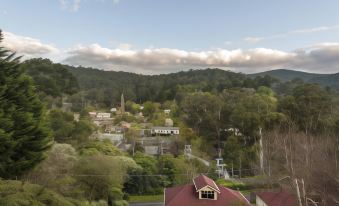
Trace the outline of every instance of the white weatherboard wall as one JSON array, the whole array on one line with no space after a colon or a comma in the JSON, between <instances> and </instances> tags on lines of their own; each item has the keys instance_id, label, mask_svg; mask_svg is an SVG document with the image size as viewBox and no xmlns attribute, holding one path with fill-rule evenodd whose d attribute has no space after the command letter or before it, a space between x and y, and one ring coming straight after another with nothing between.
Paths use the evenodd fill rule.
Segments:
<instances>
[{"instance_id":1,"label":"white weatherboard wall","mask_svg":"<svg viewBox=\"0 0 339 206\"><path fill-rule=\"evenodd\" d=\"M173 127L156 127L152 128L152 134L156 134L171 135L171 134L174 135L179 135L179 128Z\"/></svg>"}]
</instances>

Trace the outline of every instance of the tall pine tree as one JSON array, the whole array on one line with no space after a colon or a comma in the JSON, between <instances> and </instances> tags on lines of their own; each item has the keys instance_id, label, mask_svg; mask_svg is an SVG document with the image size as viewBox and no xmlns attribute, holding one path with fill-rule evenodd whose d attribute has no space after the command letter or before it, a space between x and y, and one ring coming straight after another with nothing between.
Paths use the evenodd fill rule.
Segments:
<instances>
[{"instance_id":1,"label":"tall pine tree","mask_svg":"<svg viewBox=\"0 0 339 206\"><path fill-rule=\"evenodd\" d=\"M0 177L5 178L13 178L21 175L28 170L44 159L44 154L51 144L51 139L49 131L44 122L43 106L36 93L31 79L20 69L19 58L15 58L14 54L0 46ZM0 31L0 43L3 40L1 30Z\"/></svg>"}]
</instances>

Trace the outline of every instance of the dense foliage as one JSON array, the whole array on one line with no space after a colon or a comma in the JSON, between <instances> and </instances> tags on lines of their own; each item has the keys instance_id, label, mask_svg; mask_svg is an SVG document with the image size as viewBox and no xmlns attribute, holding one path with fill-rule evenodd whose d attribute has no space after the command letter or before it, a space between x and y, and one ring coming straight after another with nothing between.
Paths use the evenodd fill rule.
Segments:
<instances>
[{"instance_id":1,"label":"dense foliage","mask_svg":"<svg viewBox=\"0 0 339 206\"><path fill-rule=\"evenodd\" d=\"M13 178L32 168L44 159L44 152L50 146L51 140L48 129L45 124L44 119L44 112L42 103L37 96L35 88L30 77L26 75L20 67L19 58L14 58L14 54L10 54L5 48L0 47L0 177ZM0 34L0 42L1 40L1 32Z\"/></svg>"}]
</instances>

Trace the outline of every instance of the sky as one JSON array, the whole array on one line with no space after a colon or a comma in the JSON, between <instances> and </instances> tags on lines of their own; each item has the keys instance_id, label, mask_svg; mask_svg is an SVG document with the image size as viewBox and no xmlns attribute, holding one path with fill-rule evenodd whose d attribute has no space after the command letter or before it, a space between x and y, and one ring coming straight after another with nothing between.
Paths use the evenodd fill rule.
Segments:
<instances>
[{"instance_id":1,"label":"sky","mask_svg":"<svg viewBox=\"0 0 339 206\"><path fill-rule=\"evenodd\" d=\"M95 67L99 69L150 74L168 73L192 69L217 68L246 73L252 73L275 69L291 69L319 73L339 73L339 1L335 0L191 0L0 0L0 28L3 32L4 39L1 45L24 56L23 59L41 57L50 59L55 62L77 66Z\"/></svg>"}]
</instances>

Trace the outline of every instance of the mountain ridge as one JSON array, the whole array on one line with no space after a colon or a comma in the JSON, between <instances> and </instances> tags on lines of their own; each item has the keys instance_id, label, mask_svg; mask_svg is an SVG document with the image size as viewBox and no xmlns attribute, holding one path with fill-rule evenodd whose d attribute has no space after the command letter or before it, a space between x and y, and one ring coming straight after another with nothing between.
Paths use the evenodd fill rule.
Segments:
<instances>
[{"instance_id":1,"label":"mountain ridge","mask_svg":"<svg viewBox=\"0 0 339 206\"><path fill-rule=\"evenodd\" d=\"M279 80L284 82L293 80L294 79L300 79L304 81L305 82L311 83L315 83L319 84L323 86L327 86L332 87L336 89L339 89L339 73L326 74L316 73L312 73L295 70L283 69L279 69L275 70L271 70L252 74L248 74L246 75L250 77L253 78L260 76L262 77L267 75L275 78Z\"/></svg>"}]
</instances>

